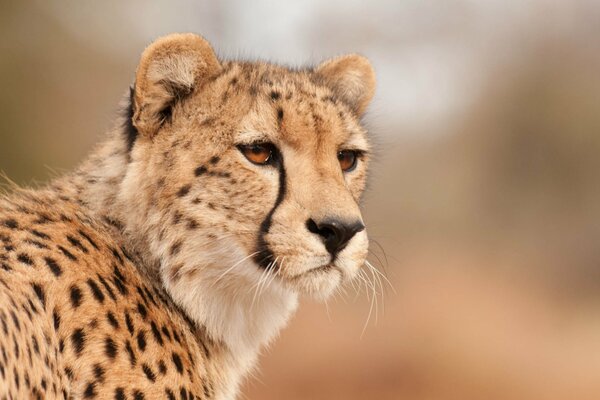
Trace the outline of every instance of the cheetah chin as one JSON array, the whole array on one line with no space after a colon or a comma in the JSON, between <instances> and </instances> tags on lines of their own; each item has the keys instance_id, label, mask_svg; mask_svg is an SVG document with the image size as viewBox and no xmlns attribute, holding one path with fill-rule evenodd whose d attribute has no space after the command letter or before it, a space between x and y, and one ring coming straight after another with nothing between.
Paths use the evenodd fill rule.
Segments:
<instances>
[{"instance_id":1,"label":"cheetah chin","mask_svg":"<svg viewBox=\"0 0 600 400\"><path fill-rule=\"evenodd\" d=\"M296 308L301 294L323 300L359 274L367 256L368 238L359 207L371 154L368 135L360 121L376 89L374 71L365 57L352 54L328 60L314 67L290 68L262 62L220 60L205 39L193 34L172 34L153 42L142 54L131 89L124 101L124 115L108 137L76 170L37 190L15 188L0 201L0 398L199 399L230 400L236 398L240 381L254 368L259 351L275 337Z\"/></svg>"}]
</instances>

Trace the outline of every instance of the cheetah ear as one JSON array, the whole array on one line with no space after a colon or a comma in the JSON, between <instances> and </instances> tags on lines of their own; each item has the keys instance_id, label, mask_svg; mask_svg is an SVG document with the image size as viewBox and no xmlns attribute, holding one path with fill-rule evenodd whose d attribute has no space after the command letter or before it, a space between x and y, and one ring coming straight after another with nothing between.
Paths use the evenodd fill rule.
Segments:
<instances>
[{"instance_id":1,"label":"cheetah ear","mask_svg":"<svg viewBox=\"0 0 600 400\"><path fill-rule=\"evenodd\" d=\"M193 34L172 34L158 39L146 48L142 55L136 73L133 97L133 124L141 134L152 137L169 118L173 107L178 100L188 95L210 77L220 71L220 65L209 43L201 37Z\"/></svg>"},{"instance_id":2,"label":"cheetah ear","mask_svg":"<svg viewBox=\"0 0 600 400\"><path fill-rule=\"evenodd\" d=\"M350 106L355 113L360 116L364 113L375 92L375 85L376 83L374 70L367 58L356 54L351 54L328 60L319 65L315 70L316 75L320 81L324 83L331 88L336 96Z\"/></svg>"}]
</instances>

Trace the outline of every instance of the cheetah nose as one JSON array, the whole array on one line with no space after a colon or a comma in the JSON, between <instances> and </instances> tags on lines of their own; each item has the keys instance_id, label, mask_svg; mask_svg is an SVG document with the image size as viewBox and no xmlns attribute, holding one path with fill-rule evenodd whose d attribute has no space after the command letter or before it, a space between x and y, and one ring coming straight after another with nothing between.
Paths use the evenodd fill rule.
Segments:
<instances>
[{"instance_id":1,"label":"cheetah nose","mask_svg":"<svg viewBox=\"0 0 600 400\"><path fill-rule=\"evenodd\" d=\"M352 237L357 233L365 229L365 225L360 221L349 222L336 219L328 219L318 222L314 221L312 218L307 221L307 227L309 231L320 236L323 241L328 252L335 257L336 254L343 250Z\"/></svg>"}]
</instances>

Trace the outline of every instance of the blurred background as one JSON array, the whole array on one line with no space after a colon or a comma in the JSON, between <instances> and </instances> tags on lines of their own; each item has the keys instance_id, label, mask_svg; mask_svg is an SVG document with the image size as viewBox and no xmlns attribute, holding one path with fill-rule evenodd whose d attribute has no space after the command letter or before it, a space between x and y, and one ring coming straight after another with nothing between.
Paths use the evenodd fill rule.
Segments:
<instances>
[{"instance_id":1,"label":"blurred background","mask_svg":"<svg viewBox=\"0 0 600 400\"><path fill-rule=\"evenodd\" d=\"M216 1L0 1L0 169L19 184L45 183L53 174L74 167L111 126L119 100L131 82L140 52L156 37L174 31L194 31L207 37L223 57L260 58L297 66L348 52L358 52L370 57L378 73L378 91L366 121L378 150L364 204L372 244L371 260L391 282L377 298L377 307L364 288L357 296L350 287L347 294L324 305L307 301L278 341L262 356L260 368L244 387L242 399L384 399L600 399L600 2L591 0L547 1L402 0Z\"/></svg>"}]
</instances>

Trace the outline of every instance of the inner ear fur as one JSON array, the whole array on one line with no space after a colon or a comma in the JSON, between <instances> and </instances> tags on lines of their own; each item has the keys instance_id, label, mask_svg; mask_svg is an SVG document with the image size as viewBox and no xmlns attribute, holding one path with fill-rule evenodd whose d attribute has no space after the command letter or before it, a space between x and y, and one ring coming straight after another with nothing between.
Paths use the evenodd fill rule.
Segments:
<instances>
[{"instance_id":1,"label":"inner ear fur","mask_svg":"<svg viewBox=\"0 0 600 400\"><path fill-rule=\"evenodd\" d=\"M351 109L359 116L363 115L375 92L376 81L374 69L368 59L360 55L353 54L343 56L331 59L324 62L315 69L315 73L319 81L330 87L338 98L350 106Z\"/></svg>"},{"instance_id":2,"label":"inner ear fur","mask_svg":"<svg viewBox=\"0 0 600 400\"><path fill-rule=\"evenodd\" d=\"M133 99L133 124L141 134L153 137L169 116L172 108L178 100L188 95L197 87L220 70L220 65L210 44L199 35L189 34L173 34L160 38L147 47L143 53L136 72Z\"/></svg>"}]
</instances>

